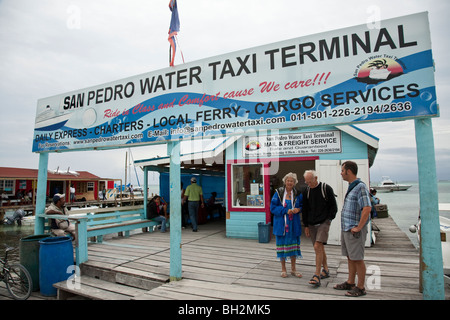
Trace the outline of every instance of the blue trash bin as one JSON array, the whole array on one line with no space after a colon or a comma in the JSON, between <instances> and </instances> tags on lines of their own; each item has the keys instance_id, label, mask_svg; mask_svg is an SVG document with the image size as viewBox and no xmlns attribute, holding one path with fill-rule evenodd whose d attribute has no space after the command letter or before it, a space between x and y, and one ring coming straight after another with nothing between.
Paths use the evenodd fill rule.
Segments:
<instances>
[{"instance_id":1,"label":"blue trash bin","mask_svg":"<svg viewBox=\"0 0 450 320\"><path fill-rule=\"evenodd\" d=\"M259 222L258 225L258 231L259 243L266 243L270 242L270 224L267 224L263 222Z\"/></svg>"},{"instance_id":2,"label":"blue trash bin","mask_svg":"<svg viewBox=\"0 0 450 320\"><path fill-rule=\"evenodd\" d=\"M56 296L57 292L56 288L53 287L53 284L61 281L67 280L71 275L73 270L67 270L69 266L73 266L74 264L72 241L70 237L64 237L55 237L44 239L40 241L39 260L39 285L41 294L45 296Z\"/></svg>"}]
</instances>

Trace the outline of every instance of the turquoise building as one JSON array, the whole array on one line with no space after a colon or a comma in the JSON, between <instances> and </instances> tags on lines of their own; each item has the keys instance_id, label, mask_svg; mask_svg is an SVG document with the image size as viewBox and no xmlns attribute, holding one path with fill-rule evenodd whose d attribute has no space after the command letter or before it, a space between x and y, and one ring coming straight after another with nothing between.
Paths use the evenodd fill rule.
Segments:
<instances>
[{"instance_id":1,"label":"turquoise building","mask_svg":"<svg viewBox=\"0 0 450 320\"><path fill-rule=\"evenodd\" d=\"M359 167L358 175L366 184L370 185L369 169L375 160L379 139L353 125L336 126L301 128L285 130L246 130L245 134L206 140L193 140L181 141L187 151L181 153L181 170L184 187L188 186L189 175L199 176L198 184L202 186L202 178L208 185L204 191L204 196L207 200L211 191L211 181L214 181L214 188L218 190L220 199L223 191L223 202L226 208L226 237L258 239L258 222L271 223L270 202L274 189L282 185L282 179L289 171L297 174L299 181L297 188L301 189L306 186L303 179L303 171L312 169L318 172L320 180L332 186L336 194L339 210L342 206L347 183L340 176L341 164L347 160L355 161ZM135 161L135 165L162 173L169 171L170 156ZM340 244L340 209L330 231L329 244ZM168 174L161 174L160 194L168 193ZM371 237L368 238L366 245L370 245Z\"/></svg>"}]
</instances>

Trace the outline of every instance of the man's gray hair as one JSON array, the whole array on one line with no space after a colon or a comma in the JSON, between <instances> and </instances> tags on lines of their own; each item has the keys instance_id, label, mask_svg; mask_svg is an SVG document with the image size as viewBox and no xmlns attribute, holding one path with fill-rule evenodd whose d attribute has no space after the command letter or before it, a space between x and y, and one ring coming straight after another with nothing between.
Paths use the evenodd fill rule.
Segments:
<instances>
[{"instance_id":1,"label":"man's gray hair","mask_svg":"<svg viewBox=\"0 0 450 320\"><path fill-rule=\"evenodd\" d=\"M306 176L306 175L310 174L314 177L312 178L317 177L318 177L317 172L314 170L306 170L303 175L305 178Z\"/></svg>"}]
</instances>

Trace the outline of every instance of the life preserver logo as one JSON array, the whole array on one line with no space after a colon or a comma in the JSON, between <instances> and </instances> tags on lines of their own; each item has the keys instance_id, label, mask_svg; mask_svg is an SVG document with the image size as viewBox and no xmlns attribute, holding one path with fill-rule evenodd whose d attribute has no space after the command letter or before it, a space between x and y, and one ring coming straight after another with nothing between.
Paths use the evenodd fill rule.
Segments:
<instances>
[{"instance_id":1,"label":"life preserver logo","mask_svg":"<svg viewBox=\"0 0 450 320\"><path fill-rule=\"evenodd\" d=\"M259 141L253 140L254 141L250 141L246 144L245 149L248 151L255 151L260 149L261 147L261 143L260 145Z\"/></svg>"},{"instance_id":2,"label":"life preserver logo","mask_svg":"<svg viewBox=\"0 0 450 320\"><path fill-rule=\"evenodd\" d=\"M385 57L378 57L373 59L366 59L360 64L355 72L355 74L357 81L366 83L371 84L376 84L380 82L387 81L393 78L400 76L404 74L404 70L402 66L398 61L391 58Z\"/></svg>"}]
</instances>

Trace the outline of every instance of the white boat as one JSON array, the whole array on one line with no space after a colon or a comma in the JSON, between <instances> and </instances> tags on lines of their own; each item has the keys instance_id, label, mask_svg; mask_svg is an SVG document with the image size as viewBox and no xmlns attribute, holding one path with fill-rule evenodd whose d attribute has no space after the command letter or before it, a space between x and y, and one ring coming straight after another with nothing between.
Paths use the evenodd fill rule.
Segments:
<instances>
[{"instance_id":1,"label":"white boat","mask_svg":"<svg viewBox=\"0 0 450 320\"><path fill-rule=\"evenodd\" d=\"M72 115L68 114L61 114L53 109L48 104L44 109L37 114L35 122L35 130L42 131L51 131L56 130L60 128L65 125Z\"/></svg>"},{"instance_id":2,"label":"white boat","mask_svg":"<svg viewBox=\"0 0 450 320\"><path fill-rule=\"evenodd\" d=\"M394 183L389 177L385 176L382 177L382 182L377 186L375 186L371 187L378 191L379 192L386 192L401 191L405 191L409 189L412 185L406 185Z\"/></svg>"}]
</instances>

